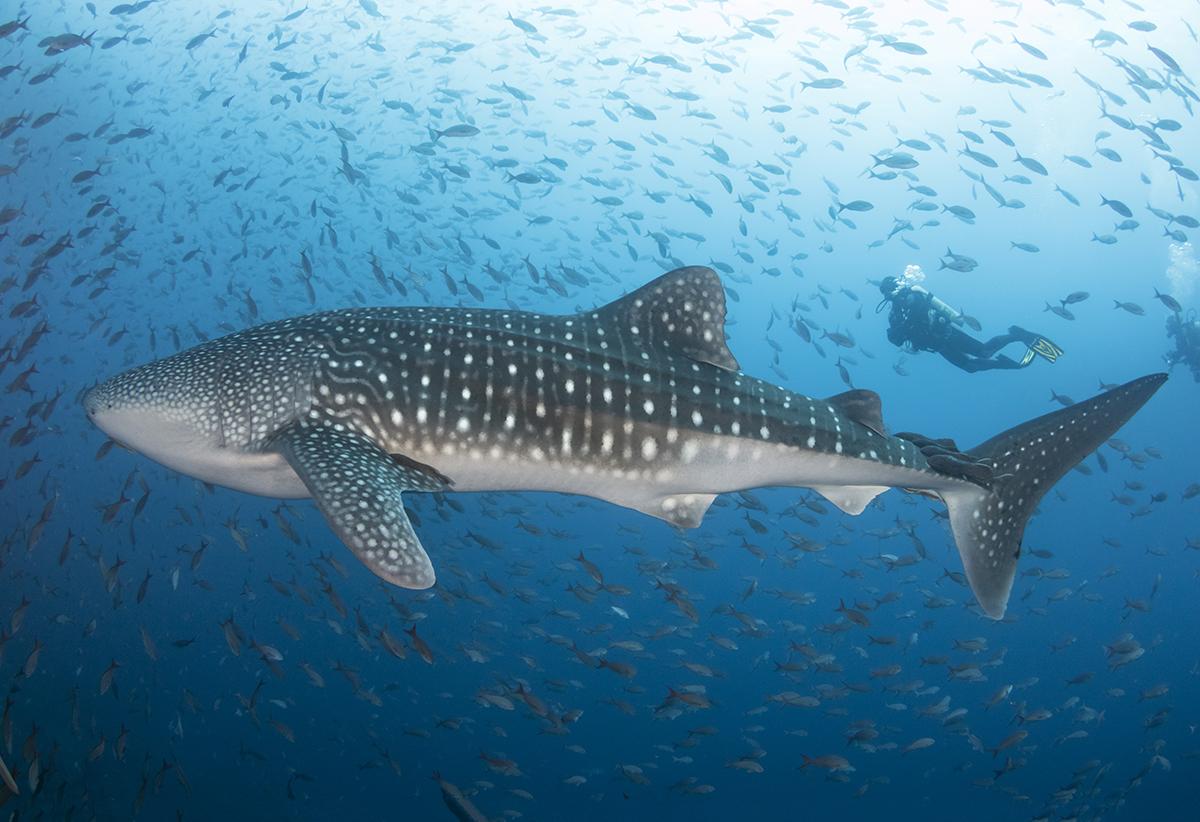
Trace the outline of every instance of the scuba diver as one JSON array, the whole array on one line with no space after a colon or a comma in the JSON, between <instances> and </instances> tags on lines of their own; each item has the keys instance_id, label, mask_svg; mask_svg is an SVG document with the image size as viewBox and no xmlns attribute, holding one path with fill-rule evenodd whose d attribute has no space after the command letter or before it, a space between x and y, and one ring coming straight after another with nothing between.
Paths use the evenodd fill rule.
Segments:
<instances>
[{"instance_id":1,"label":"scuba diver","mask_svg":"<svg viewBox=\"0 0 1200 822\"><path fill-rule=\"evenodd\" d=\"M1196 317L1196 312L1192 309L1185 318L1178 310L1169 315L1166 322L1168 336L1174 338L1175 350L1168 353L1165 358L1169 366L1183 363L1190 368L1196 381L1200 383L1200 321Z\"/></svg>"},{"instance_id":2,"label":"scuba diver","mask_svg":"<svg viewBox=\"0 0 1200 822\"><path fill-rule=\"evenodd\" d=\"M983 342L958 328L967 322L963 315L919 285L924 276L919 267L909 265L901 277L886 277L879 283L883 299L877 308L877 312L890 302L888 338L893 344L911 351L930 351L939 353L949 362L969 373L988 370L1024 368L1031 364L1036 355L1054 363L1064 351L1047 338L1016 326L1011 326L1007 334L997 336ZM1028 347L1019 361L998 352L1011 343L1022 343Z\"/></svg>"}]
</instances>

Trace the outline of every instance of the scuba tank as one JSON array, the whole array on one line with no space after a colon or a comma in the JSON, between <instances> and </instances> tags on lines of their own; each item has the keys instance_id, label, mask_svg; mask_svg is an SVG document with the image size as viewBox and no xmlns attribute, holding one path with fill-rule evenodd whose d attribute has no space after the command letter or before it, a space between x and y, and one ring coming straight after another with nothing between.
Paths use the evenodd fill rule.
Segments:
<instances>
[{"instance_id":1,"label":"scuba tank","mask_svg":"<svg viewBox=\"0 0 1200 822\"><path fill-rule=\"evenodd\" d=\"M930 320L934 322L941 321L961 326L965 324L963 314L929 292L919 285L910 285L910 290L929 296L929 306Z\"/></svg>"}]
</instances>

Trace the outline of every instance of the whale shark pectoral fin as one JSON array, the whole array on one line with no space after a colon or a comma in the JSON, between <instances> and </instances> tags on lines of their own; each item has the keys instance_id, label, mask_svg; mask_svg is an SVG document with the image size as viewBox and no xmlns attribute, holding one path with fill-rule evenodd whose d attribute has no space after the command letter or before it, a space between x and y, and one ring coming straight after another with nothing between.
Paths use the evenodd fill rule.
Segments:
<instances>
[{"instance_id":1,"label":"whale shark pectoral fin","mask_svg":"<svg viewBox=\"0 0 1200 822\"><path fill-rule=\"evenodd\" d=\"M273 447L286 459L308 489L317 506L334 532L365 566L387 582L409 589L427 589L435 583L435 574L430 559L420 543L405 512L401 493L405 491L438 491L447 489L449 480L427 467L408 459L393 457L368 437L350 430L336 430L332 425L300 423L287 428L276 437Z\"/></svg>"}]
</instances>

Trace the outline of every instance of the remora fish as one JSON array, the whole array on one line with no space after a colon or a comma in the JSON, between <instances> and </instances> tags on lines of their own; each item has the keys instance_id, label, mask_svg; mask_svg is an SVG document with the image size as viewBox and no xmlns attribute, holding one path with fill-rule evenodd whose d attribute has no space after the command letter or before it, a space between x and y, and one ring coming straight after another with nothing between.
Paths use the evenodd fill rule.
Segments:
<instances>
[{"instance_id":1,"label":"remora fish","mask_svg":"<svg viewBox=\"0 0 1200 822\"><path fill-rule=\"evenodd\" d=\"M422 307L346 309L278 321L230 335L121 374L87 392L82 400L92 421L114 439L175 470L212 483L268 497L312 497L337 536L379 577L405 588L432 587L435 572L404 511L402 494L411 491L543 490L587 495L650 514L681 527L696 527L717 494L763 486L808 486L853 515L891 486L942 498L969 583L983 610L994 619L1004 615L1026 522L1041 498L1059 478L1118 430L1166 380L1166 374L1150 375L1014 428L964 453L948 441L884 434L878 395L860 389L823 400L803 396L742 373L726 342L724 292L718 275L706 267L673 270L609 305L575 315L555 316L504 310Z\"/></svg>"}]
</instances>

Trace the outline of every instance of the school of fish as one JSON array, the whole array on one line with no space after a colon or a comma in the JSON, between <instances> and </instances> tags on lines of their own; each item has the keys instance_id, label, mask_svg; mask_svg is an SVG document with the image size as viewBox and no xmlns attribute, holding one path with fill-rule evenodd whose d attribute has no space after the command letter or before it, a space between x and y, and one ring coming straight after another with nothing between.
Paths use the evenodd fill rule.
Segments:
<instances>
[{"instance_id":1,"label":"school of fish","mask_svg":"<svg viewBox=\"0 0 1200 822\"><path fill-rule=\"evenodd\" d=\"M1200 572L1200 443L1195 443L1195 385L1162 376L1163 321L1195 309L1200 10L1161 2L904 2L507 4L66 2L21 2L0 10L0 428L6 447L0 478L0 819L387 819L730 819L751 797L766 815L858 818L1089 819L1185 818L1200 760L1200 650L1191 627ZM1066 347L1053 369L961 376L935 356L891 351L876 305L879 281L917 259L974 332L1029 319ZM987 440L967 451L921 435Z\"/></svg>"}]
</instances>

